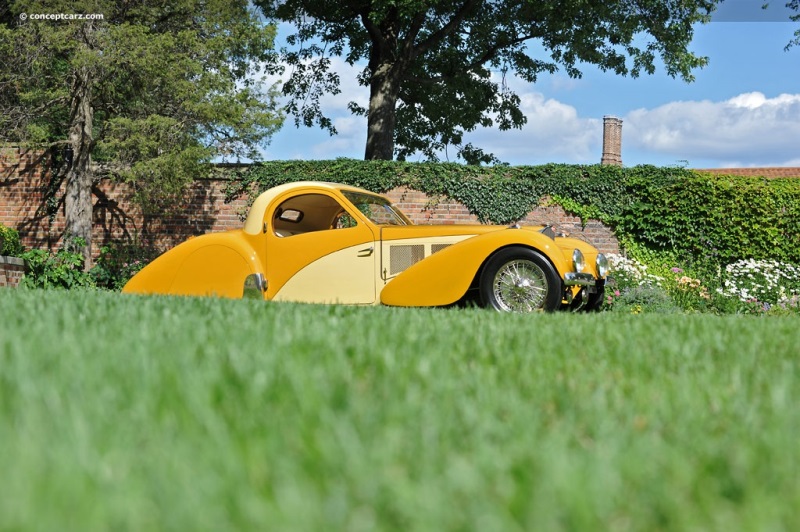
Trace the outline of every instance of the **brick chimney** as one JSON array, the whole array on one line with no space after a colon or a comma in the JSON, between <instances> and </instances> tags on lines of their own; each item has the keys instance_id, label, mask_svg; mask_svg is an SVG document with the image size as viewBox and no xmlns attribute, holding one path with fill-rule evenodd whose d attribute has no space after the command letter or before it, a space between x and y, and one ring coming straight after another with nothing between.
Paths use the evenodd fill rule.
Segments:
<instances>
[{"instance_id":1,"label":"brick chimney","mask_svg":"<svg viewBox=\"0 0 800 532\"><path fill-rule=\"evenodd\" d=\"M621 149L622 127L622 120L613 116L604 116L603 121L603 150L601 164L606 165L613 165L622 166Z\"/></svg>"}]
</instances>

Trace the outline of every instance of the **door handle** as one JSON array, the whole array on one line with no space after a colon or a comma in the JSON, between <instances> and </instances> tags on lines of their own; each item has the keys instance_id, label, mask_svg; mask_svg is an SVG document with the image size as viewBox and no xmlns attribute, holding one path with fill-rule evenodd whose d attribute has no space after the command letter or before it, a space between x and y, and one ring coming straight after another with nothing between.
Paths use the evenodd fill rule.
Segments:
<instances>
[{"instance_id":1,"label":"door handle","mask_svg":"<svg viewBox=\"0 0 800 532\"><path fill-rule=\"evenodd\" d=\"M369 247L358 251L358 257L367 257L371 256L374 250L374 249L373 245Z\"/></svg>"}]
</instances>

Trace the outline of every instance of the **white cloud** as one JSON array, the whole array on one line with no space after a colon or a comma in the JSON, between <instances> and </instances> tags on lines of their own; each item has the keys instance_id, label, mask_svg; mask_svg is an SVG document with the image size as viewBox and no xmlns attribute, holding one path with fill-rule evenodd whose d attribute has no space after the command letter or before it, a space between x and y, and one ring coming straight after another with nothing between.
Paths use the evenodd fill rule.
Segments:
<instances>
[{"instance_id":1,"label":"white cloud","mask_svg":"<svg viewBox=\"0 0 800 532\"><path fill-rule=\"evenodd\" d=\"M467 140L494 154L502 161L508 161L514 164L541 164L551 162L589 163L598 162L601 156L602 132L602 119L580 117L575 107L545 96L538 92L520 93L522 111L527 118L527 123L519 130L500 131L496 129L480 130L465 137Z\"/></svg>"},{"instance_id":2,"label":"white cloud","mask_svg":"<svg viewBox=\"0 0 800 532\"><path fill-rule=\"evenodd\" d=\"M338 134L315 144L311 148L310 157L316 159L330 159L339 157L362 158L365 148L367 123L365 117L347 116L336 118L333 122Z\"/></svg>"},{"instance_id":3,"label":"white cloud","mask_svg":"<svg viewBox=\"0 0 800 532\"><path fill-rule=\"evenodd\" d=\"M331 57L331 71L339 75L341 92L336 95L324 95L321 100L324 112L332 113L336 113L334 116L350 115L347 106L349 102L354 101L362 107L367 107L369 100L369 88L358 84L357 76L363 71L363 66L352 66L348 64L339 57Z\"/></svg>"},{"instance_id":4,"label":"white cloud","mask_svg":"<svg viewBox=\"0 0 800 532\"><path fill-rule=\"evenodd\" d=\"M549 90L555 92L573 91L583 86L586 83L580 78L573 78L563 74L557 73L549 76Z\"/></svg>"},{"instance_id":5,"label":"white cloud","mask_svg":"<svg viewBox=\"0 0 800 532\"><path fill-rule=\"evenodd\" d=\"M790 166L797 163L800 152L800 94L783 94L770 98L759 92L742 93L725 101L681 101L668 103L652 109L636 109L624 117L623 138L623 161L626 146L642 151L691 161L699 159L720 161L720 166Z\"/></svg>"}]
</instances>

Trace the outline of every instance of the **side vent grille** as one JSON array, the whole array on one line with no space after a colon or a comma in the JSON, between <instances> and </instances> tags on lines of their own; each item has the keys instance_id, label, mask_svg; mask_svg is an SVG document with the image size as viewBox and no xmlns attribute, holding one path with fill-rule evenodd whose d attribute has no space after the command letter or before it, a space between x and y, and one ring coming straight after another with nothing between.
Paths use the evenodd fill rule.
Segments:
<instances>
[{"instance_id":1,"label":"side vent grille","mask_svg":"<svg viewBox=\"0 0 800 532\"><path fill-rule=\"evenodd\" d=\"M450 246L452 244L432 244L431 247L431 254L433 254L446 248Z\"/></svg>"},{"instance_id":2,"label":"side vent grille","mask_svg":"<svg viewBox=\"0 0 800 532\"><path fill-rule=\"evenodd\" d=\"M398 245L390 247L390 275L395 275L403 271L420 260L424 259L424 245Z\"/></svg>"}]
</instances>

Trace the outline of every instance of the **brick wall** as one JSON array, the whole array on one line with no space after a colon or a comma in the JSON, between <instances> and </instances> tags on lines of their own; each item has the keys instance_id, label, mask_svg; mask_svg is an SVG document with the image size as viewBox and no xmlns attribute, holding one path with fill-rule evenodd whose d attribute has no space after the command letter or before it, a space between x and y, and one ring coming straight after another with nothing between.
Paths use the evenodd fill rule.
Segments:
<instances>
[{"instance_id":1,"label":"brick wall","mask_svg":"<svg viewBox=\"0 0 800 532\"><path fill-rule=\"evenodd\" d=\"M240 227L241 223L238 213L245 208L246 201L241 199L228 204L224 203L224 179L213 179L193 182L175 208L155 214L145 214L132 202L132 190L127 184L101 179L93 186L93 251L96 257L101 246L112 241L137 241L164 249L178 244L190 236ZM61 246L65 223L63 199L64 184L54 181L49 170L50 161L46 154L12 148L0 151L0 223L19 231L22 243L27 248L56 250Z\"/></svg>"},{"instance_id":2,"label":"brick wall","mask_svg":"<svg viewBox=\"0 0 800 532\"><path fill-rule=\"evenodd\" d=\"M240 215L245 210L246 201L243 197L227 205L224 201L225 180L221 178L198 181L192 184L176 208L169 212L161 212L155 215L145 215L132 203L130 186L104 179L94 186L94 209L93 250L96 256L101 246L112 241L136 241L165 249L178 244L190 236L242 227ZM19 230L23 246L53 250L59 249L64 229L64 206L57 201L63 195L63 185L52 181L48 158L42 154L13 149L0 152L0 223ZM447 224L478 223L477 219L461 204L445 198L431 198L420 192L403 187L390 191L387 195L417 224ZM522 225L552 224L555 230L590 242L605 252L619 252L619 245L611 230L596 221L589 221L584 228L579 218L568 215L558 206L543 206L536 209L518 223Z\"/></svg>"},{"instance_id":3,"label":"brick wall","mask_svg":"<svg viewBox=\"0 0 800 532\"><path fill-rule=\"evenodd\" d=\"M0 153L0 223L18 230L21 235L37 235L35 239L27 239L25 244L32 247L48 247L48 242L59 229L57 225L47 223L45 192L49 183L48 158L45 153L28 151L17 148L1 148Z\"/></svg>"},{"instance_id":4,"label":"brick wall","mask_svg":"<svg viewBox=\"0 0 800 532\"><path fill-rule=\"evenodd\" d=\"M23 260L18 258L0 256L0 287L17 287L25 271L25 265Z\"/></svg>"}]
</instances>

